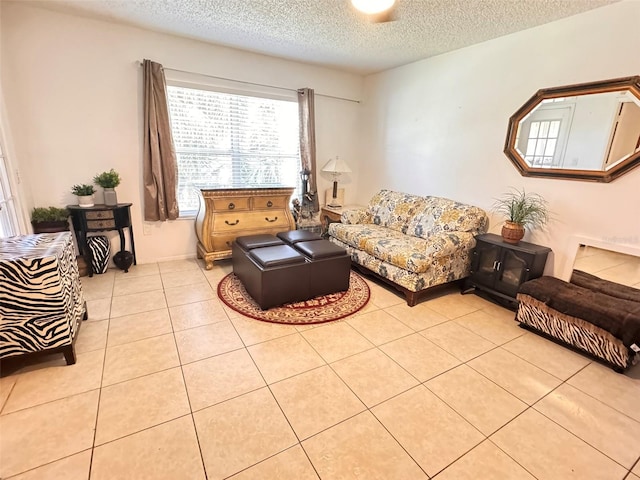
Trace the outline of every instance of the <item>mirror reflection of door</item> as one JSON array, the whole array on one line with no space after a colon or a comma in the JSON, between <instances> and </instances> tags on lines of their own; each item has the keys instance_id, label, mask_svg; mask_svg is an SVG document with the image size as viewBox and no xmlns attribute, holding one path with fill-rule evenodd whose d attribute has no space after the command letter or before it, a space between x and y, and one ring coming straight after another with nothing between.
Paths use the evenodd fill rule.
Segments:
<instances>
[{"instance_id":1,"label":"mirror reflection of door","mask_svg":"<svg viewBox=\"0 0 640 480\"><path fill-rule=\"evenodd\" d=\"M614 121L608 148L608 152L605 163L605 167L627 157L637 151L640 146L640 106L630 101L620 102L617 115Z\"/></svg>"}]
</instances>

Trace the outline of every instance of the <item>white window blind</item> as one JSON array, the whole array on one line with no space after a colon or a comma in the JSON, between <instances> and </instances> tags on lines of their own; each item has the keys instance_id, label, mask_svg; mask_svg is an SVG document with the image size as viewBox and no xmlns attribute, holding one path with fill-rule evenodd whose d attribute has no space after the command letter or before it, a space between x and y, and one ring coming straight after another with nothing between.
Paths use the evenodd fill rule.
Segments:
<instances>
[{"instance_id":1,"label":"white window blind","mask_svg":"<svg viewBox=\"0 0 640 480\"><path fill-rule=\"evenodd\" d=\"M296 101L279 100L196 89L179 86L167 86L172 133L178 162L178 202L181 216L194 215L198 208L197 188L298 187L300 167L298 109Z\"/></svg>"}]
</instances>

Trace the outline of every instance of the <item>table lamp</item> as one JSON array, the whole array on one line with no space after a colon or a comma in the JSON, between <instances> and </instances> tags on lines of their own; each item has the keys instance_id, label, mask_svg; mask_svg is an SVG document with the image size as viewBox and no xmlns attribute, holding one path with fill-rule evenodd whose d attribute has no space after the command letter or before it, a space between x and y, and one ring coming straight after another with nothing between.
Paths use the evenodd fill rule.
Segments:
<instances>
[{"instance_id":1,"label":"table lamp","mask_svg":"<svg viewBox=\"0 0 640 480\"><path fill-rule=\"evenodd\" d=\"M342 160L338 157L337 155L335 159L331 159L326 163L322 169L323 172L327 172L333 174L333 187L332 198L331 203L328 204L329 207L340 207L338 199L338 180L339 176L343 173L351 173L349 166Z\"/></svg>"}]
</instances>

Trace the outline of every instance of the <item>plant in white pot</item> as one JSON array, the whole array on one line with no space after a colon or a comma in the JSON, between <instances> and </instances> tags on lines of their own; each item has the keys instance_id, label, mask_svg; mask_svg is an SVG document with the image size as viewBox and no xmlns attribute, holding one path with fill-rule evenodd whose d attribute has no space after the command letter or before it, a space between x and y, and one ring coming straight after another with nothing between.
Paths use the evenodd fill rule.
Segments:
<instances>
[{"instance_id":1,"label":"plant in white pot","mask_svg":"<svg viewBox=\"0 0 640 480\"><path fill-rule=\"evenodd\" d=\"M497 199L493 207L494 211L503 215L507 218L502 228L502 232L503 241L507 243L516 244L524 237L525 227L543 229L550 219L550 214L547 202L541 195L534 193L526 193L524 189L520 191L516 189L512 189L512 191Z\"/></svg>"},{"instance_id":2,"label":"plant in white pot","mask_svg":"<svg viewBox=\"0 0 640 480\"><path fill-rule=\"evenodd\" d=\"M113 206L117 205L117 196L114 188L119 185L121 181L119 174L112 168L110 171L106 171L99 174L94 177L94 183L98 185L104 189L104 205Z\"/></svg>"},{"instance_id":3,"label":"plant in white pot","mask_svg":"<svg viewBox=\"0 0 640 480\"><path fill-rule=\"evenodd\" d=\"M93 196L95 192L93 185L85 184L77 184L72 187L71 192L78 197L78 205L81 207L94 207L94 198Z\"/></svg>"}]
</instances>

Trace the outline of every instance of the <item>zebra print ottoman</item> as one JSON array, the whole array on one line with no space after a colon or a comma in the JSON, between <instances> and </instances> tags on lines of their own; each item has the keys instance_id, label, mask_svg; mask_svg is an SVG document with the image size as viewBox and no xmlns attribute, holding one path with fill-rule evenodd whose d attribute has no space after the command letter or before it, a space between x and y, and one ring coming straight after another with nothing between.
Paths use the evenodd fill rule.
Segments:
<instances>
[{"instance_id":1,"label":"zebra print ottoman","mask_svg":"<svg viewBox=\"0 0 640 480\"><path fill-rule=\"evenodd\" d=\"M74 343L82 318L86 319L87 313L82 291L70 232L61 232L18 236L0 239L0 358L47 350L63 352L68 365L75 363Z\"/></svg>"},{"instance_id":2,"label":"zebra print ottoman","mask_svg":"<svg viewBox=\"0 0 640 480\"><path fill-rule=\"evenodd\" d=\"M617 372L622 372L637 360L637 350L640 345L640 303L610 295L552 277L544 276L522 284L517 295L519 303L516 319L520 324L596 357L611 365Z\"/></svg>"}]
</instances>

